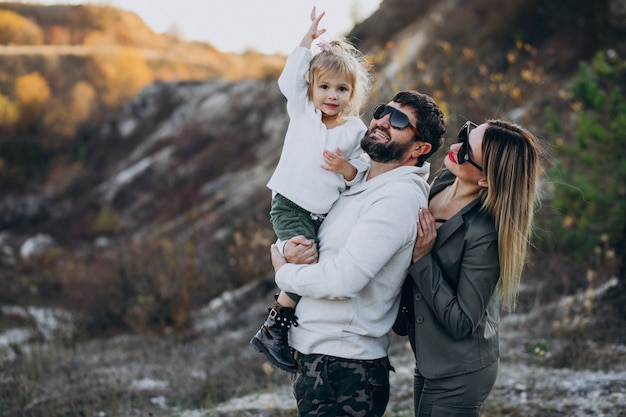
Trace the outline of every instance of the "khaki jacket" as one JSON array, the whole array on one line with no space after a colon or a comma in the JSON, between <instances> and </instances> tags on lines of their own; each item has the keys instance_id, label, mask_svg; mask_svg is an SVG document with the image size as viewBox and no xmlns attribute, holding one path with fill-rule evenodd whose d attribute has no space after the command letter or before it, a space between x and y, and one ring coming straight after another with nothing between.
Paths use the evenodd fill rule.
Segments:
<instances>
[{"instance_id":1,"label":"khaki jacket","mask_svg":"<svg viewBox=\"0 0 626 417\"><path fill-rule=\"evenodd\" d=\"M499 303L496 288L500 273L497 234L492 216L481 210L481 201L475 200L445 222L438 230L438 235L431 253L410 266L409 273L414 282L413 293L414 320L410 320L409 336L416 358L417 369L425 378L440 378L479 370L495 362L499 357L498 334L499 316ZM430 193L431 198L455 180L455 176L445 169L434 181Z\"/></svg>"}]
</instances>

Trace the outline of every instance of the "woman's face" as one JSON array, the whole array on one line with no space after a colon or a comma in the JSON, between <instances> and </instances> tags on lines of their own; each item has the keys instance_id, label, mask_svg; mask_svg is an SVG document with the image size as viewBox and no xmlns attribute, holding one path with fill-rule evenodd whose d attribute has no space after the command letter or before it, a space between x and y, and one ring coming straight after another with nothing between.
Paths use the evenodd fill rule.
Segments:
<instances>
[{"instance_id":1,"label":"woman's face","mask_svg":"<svg viewBox=\"0 0 626 417\"><path fill-rule=\"evenodd\" d=\"M484 133L487 127L486 123L474 127L473 124L464 126L457 138L458 142L450 146L450 150L447 156L444 160L444 165L459 178L471 180L485 177L480 167L483 167L482 152L482 144ZM467 155L466 160L461 154Z\"/></svg>"}]
</instances>

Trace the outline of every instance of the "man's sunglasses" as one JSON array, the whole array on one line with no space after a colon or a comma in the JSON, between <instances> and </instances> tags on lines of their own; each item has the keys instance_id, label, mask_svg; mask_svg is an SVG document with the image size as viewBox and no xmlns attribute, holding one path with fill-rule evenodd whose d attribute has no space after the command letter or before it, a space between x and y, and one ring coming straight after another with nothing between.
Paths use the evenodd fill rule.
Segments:
<instances>
[{"instance_id":1,"label":"man's sunglasses","mask_svg":"<svg viewBox=\"0 0 626 417\"><path fill-rule=\"evenodd\" d=\"M388 114L390 114L389 122L392 128L399 130L402 130L408 127L412 131L414 135L420 139L422 137L420 133L415 126L411 125L409 118L406 114L392 107L385 104L378 104L374 110L373 115L374 119L378 120L382 118Z\"/></svg>"},{"instance_id":2,"label":"man's sunglasses","mask_svg":"<svg viewBox=\"0 0 626 417\"><path fill-rule=\"evenodd\" d=\"M483 168L471 159L472 150L469 141L469 135L471 130L477 126L476 124L470 121L467 121L460 130L456 141L462 145L457 153L458 164L462 164L468 162L475 167L481 171L483 171Z\"/></svg>"}]
</instances>

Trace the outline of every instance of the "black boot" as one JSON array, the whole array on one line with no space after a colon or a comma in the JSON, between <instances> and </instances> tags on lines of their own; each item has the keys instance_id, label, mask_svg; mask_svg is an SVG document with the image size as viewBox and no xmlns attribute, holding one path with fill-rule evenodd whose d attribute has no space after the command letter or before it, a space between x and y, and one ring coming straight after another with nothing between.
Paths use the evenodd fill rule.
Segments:
<instances>
[{"instance_id":1,"label":"black boot","mask_svg":"<svg viewBox=\"0 0 626 417\"><path fill-rule=\"evenodd\" d=\"M297 372L297 364L291 352L288 342L288 331L292 324L297 327L297 317L294 315L295 309L282 306L275 300L273 307L269 310L269 314L266 320L254 337L249 341L259 352L263 353L271 364L281 370L292 373Z\"/></svg>"}]
</instances>

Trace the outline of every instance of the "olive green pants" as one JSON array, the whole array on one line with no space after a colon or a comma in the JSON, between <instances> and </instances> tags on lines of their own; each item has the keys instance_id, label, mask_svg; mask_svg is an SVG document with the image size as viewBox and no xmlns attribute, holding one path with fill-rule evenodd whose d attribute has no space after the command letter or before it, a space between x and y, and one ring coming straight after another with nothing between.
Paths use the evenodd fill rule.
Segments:
<instances>
[{"instance_id":1,"label":"olive green pants","mask_svg":"<svg viewBox=\"0 0 626 417\"><path fill-rule=\"evenodd\" d=\"M272 200L270 215L270 220L276 235L281 241L286 241L295 236L302 235L309 239L315 240L318 244L317 233L319 228L326 214L314 214L304 209L283 196L277 193ZM299 295L291 293L286 294L297 303L301 299Z\"/></svg>"}]
</instances>

